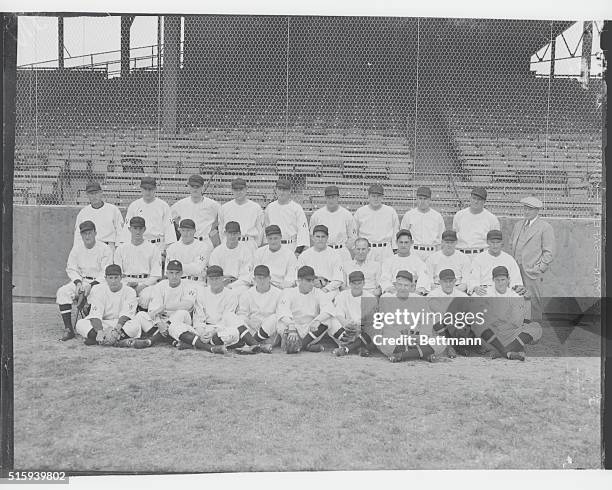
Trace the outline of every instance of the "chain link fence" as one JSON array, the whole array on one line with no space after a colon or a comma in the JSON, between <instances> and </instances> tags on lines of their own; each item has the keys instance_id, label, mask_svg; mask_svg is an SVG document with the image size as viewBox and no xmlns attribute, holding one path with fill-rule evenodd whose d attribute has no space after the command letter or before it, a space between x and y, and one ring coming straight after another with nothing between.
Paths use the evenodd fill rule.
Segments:
<instances>
[{"instance_id":1,"label":"chain link fence","mask_svg":"<svg viewBox=\"0 0 612 490\"><path fill-rule=\"evenodd\" d=\"M199 172L206 180L206 194L222 203L232 198L230 181L238 175L248 180L251 198L264 205L274 199L274 184L280 176L292 180L296 199L309 211L322 205L325 185L339 185L343 204L353 211L366 201L366 188L376 181L386 186L386 201L402 214L414 205L416 187L430 185L435 209L450 215L467 204L471 187L482 184L489 190L488 208L497 215L520 215L519 198L532 194L545 202L544 216L593 217L601 216L602 68L598 37L603 22L578 22L366 17L203 16L111 17L112 29L100 21L82 32L82 39L106 40L109 48L93 52L93 47L71 56L69 46L58 42L80 18L48 19L63 31L29 29L36 43L59 43L56 59L21 63L18 70L15 181L15 203L42 205L86 204L85 182L100 180L107 200L123 207L139 196L139 180L145 174L158 178L158 195L171 204L186 194L187 176ZM135 33L146 24L153 43L136 45ZM19 56L23 60L31 43L21 44ZM20 24L35 18L20 16Z\"/></svg>"}]
</instances>

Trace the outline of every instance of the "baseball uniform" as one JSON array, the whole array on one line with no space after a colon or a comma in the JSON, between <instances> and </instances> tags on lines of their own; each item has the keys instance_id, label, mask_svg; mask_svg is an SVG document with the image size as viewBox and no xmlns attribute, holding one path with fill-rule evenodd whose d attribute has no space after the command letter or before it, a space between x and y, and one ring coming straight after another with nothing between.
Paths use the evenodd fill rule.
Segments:
<instances>
[{"instance_id":1,"label":"baseball uniform","mask_svg":"<svg viewBox=\"0 0 612 490\"><path fill-rule=\"evenodd\" d=\"M456 278L456 285L467 283L471 272L471 260L464 254L456 250L450 255L445 255L442 250L434 252L425 262L428 278L432 281L431 288L439 286L439 272L447 268L453 270Z\"/></svg>"},{"instance_id":2,"label":"baseball uniform","mask_svg":"<svg viewBox=\"0 0 612 490\"><path fill-rule=\"evenodd\" d=\"M143 308L147 308L151 297L151 291L150 286L155 285L162 276L161 265L161 255L159 247L145 240L139 245L135 245L130 242L123 243L116 249L115 256L115 263L121 267L124 275L123 283L136 282L139 284L145 284L147 287L140 292L139 299L139 305Z\"/></svg>"},{"instance_id":3,"label":"baseball uniform","mask_svg":"<svg viewBox=\"0 0 612 490\"><path fill-rule=\"evenodd\" d=\"M335 334L334 325L337 330L340 326L335 322L329 321L335 312L334 307L328 296L319 289L314 288L308 293L302 293L298 287L285 289L282 293L278 308L278 333L285 333L290 325L294 325L300 338L304 338L309 332L308 325L311 321L315 320L328 326L327 332L331 335Z\"/></svg>"},{"instance_id":4,"label":"baseball uniform","mask_svg":"<svg viewBox=\"0 0 612 490\"><path fill-rule=\"evenodd\" d=\"M166 257L166 264L172 260L177 260L181 262L183 270L183 280L203 281L205 277L205 270L208 265L211 254L213 250L212 244L208 241L203 241L195 240L189 244L185 244L182 239L168 246Z\"/></svg>"},{"instance_id":5,"label":"baseball uniform","mask_svg":"<svg viewBox=\"0 0 612 490\"><path fill-rule=\"evenodd\" d=\"M396 255L389 257L382 263L380 284L383 292L395 293L394 282L398 271L405 270L416 276L416 287L429 290L431 281L427 273L425 265L421 259L415 255L411 255L403 257Z\"/></svg>"},{"instance_id":6,"label":"baseball uniform","mask_svg":"<svg viewBox=\"0 0 612 490\"><path fill-rule=\"evenodd\" d=\"M441 241L441 236L445 229L445 224L442 215L435 210L430 208L427 212L423 212L417 208L408 211L402 219L400 229L405 229L411 232L413 240L413 253L419 257L424 262L440 247Z\"/></svg>"},{"instance_id":7,"label":"baseball uniform","mask_svg":"<svg viewBox=\"0 0 612 490\"><path fill-rule=\"evenodd\" d=\"M168 245L177 241L174 227L172 222L170 208L166 202L156 197L152 202L148 203L142 198L136 200L129 205L127 211L121 240L124 244L130 242L129 222L132 217L137 216L144 218L146 229L144 235L145 240L156 244L161 253Z\"/></svg>"},{"instance_id":8,"label":"baseball uniform","mask_svg":"<svg viewBox=\"0 0 612 490\"><path fill-rule=\"evenodd\" d=\"M118 245L119 239L121 235L124 221L120 211L115 205L105 202L102 206L96 209L89 205L81 209L76 217L73 246L83 242L80 235L79 225L86 221L91 221L95 224L96 230L96 239L106 244L111 243Z\"/></svg>"},{"instance_id":9,"label":"baseball uniform","mask_svg":"<svg viewBox=\"0 0 612 490\"><path fill-rule=\"evenodd\" d=\"M243 324L247 325L252 334L255 334L260 326L269 338L277 332L277 320L278 322L277 310L282 292L279 288L271 287L267 292L259 292L256 287L252 287L243 294L241 294L239 299L237 313L243 320Z\"/></svg>"},{"instance_id":10,"label":"baseball uniform","mask_svg":"<svg viewBox=\"0 0 612 490\"><path fill-rule=\"evenodd\" d=\"M351 272L360 271L364 274L364 291L371 293L380 285L381 269L381 263L370 259L368 254L368 258L362 263L360 263L356 260L352 260L344 263L342 266L344 277L343 281L345 285L348 285L348 276Z\"/></svg>"},{"instance_id":11,"label":"baseball uniform","mask_svg":"<svg viewBox=\"0 0 612 490\"><path fill-rule=\"evenodd\" d=\"M293 251L286 247L281 247L278 251L274 252L267 246L262 246L255 253L253 263L255 266L260 265L266 265L270 271L271 280L273 285L282 289L287 287L291 287L295 285L296 269L297 260Z\"/></svg>"},{"instance_id":12,"label":"baseball uniform","mask_svg":"<svg viewBox=\"0 0 612 490\"><path fill-rule=\"evenodd\" d=\"M264 213L262 207L257 203L247 198L246 203L240 204L234 199L222 205L219 211L219 229L221 242L225 241L225 223L233 221L239 223L242 234L240 240L245 242L251 248L253 253L261 245L263 237L264 219Z\"/></svg>"},{"instance_id":13,"label":"baseball uniform","mask_svg":"<svg viewBox=\"0 0 612 490\"><path fill-rule=\"evenodd\" d=\"M392 207L383 204L379 209L375 210L369 205L361 206L354 214L357 236L368 239L372 247L370 252L371 260L375 260L381 262L386 258L393 255L393 250L397 248L396 234L399 230L399 219L396 211Z\"/></svg>"},{"instance_id":14,"label":"baseball uniform","mask_svg":"<svg viewBox=\"0 0 612 490\"><path fill-rule=\"evenodd\" d=\"M472 260L472 255L479 253L488 247L486 237L489 231L494 229L501 230L499 219L485 208L480 213L474 214L469 207L457 212L454 217L452 227L457 233L457 249L467 254Z\"/></svg>"},{"instance_id":15,"label":"baseball uniform","mask_svg":"<svg viewBox=\"0 0 612 490\"><path fill-rule=\"evenodd\" d=\"M340 205L336 211L332 212L325 206L315 211L310 218L310 233L313 233L314 226L321 225L325 225L328 230L328 239L327 246L336 251L340 256L341 263L351 260L351 255L349 250L353 248L355 240L357 237L355 221L350 211Z\"/></svg>"},{"instance_id":16,"label":"baseball uniform","mask_svg":"<svg viewBox=\"0 0 612 490\"><path fill-rule=\"evenodd\" d=\"M469 296L462 291L454 287L453 290L450 294L445 293L438 284L432 291L428 293L427 298L444 298L463 297L467 298Z\"/></svg>"},{"instance_id":17,"label":"baseball uniform","mask_svg":"<svg viewBox=\"0 0 612 490\"><path fill-rule=\"evenodd\" d=\"M171 220L182 219L190 219L194 221L196 226L195 239L212 245L209 235L214 224L217 223L220 206L218 202L202 195L202 200L195 203L190 195L173 204L170 209Z\"/></svg>"},{"instance_id":18,"label":"baseball uniform","mask_svg":"<svg viewBox=\"0 0 612 490\"><path fill-rule=\"evenodd\" d=\"M210 256L209 265L214 265L219 266L223 269L225 276L234 276L237 280L225 287L232 290L238 294L250 287L252 283L253 260L251 247L243 242L238 242L237 246L233 249L229 249L226 243L222 243L214 249Z\"/></svg>"},{"instance_id":19,"label":"baseball uniform","mask_svg":"<svg viewBox=\"0 0 612 490\"><path fill-rule=\"evenodd\" d=\"M338 294L334 300L334 316L342 323L356 323L361 325L366 309L372 313L376 305L376 297L364 289L361 295L354 297L351 290L344 290Z\"/></svg>"},{"instance_id":20,"label":"baseball uniform","mask_svg":"<svg viewBox=\"0 0 612 490\"><path fill-rule=\"evenodd\" d=\"M264 220L265 226L273 224L280 226L282 234L282 244L288 246L292 252L299 246L310 247L310 239L307 219L303 209L299 204L292 200L285 204L280 204L277 200L270 203L266 208L264 212Z\"/></svg>"},{"instance_id":21,"label":"baseball uniform","mask_svg":"<svg viewBox=\"0 0 612 490\"><path fill-rule=\"evenodd\" d=\"M326 278L329 282L328 286L331 299L338 293L344 278L340 257L336 251L326 246L321 252L312 247L304 251L297 259L296 270L303 266L309 266L313 268L317 277Z\"/></svg>"},{"instance_id":22,"label":"baseball uniform","mask_svg":"<svg viewBox=\"0 0 612 490\"><path fill-rule=\"evenodd\" d=\"M471 293L475 287L480 286L486 287L489 289L493 287L494 283L492 276L493 268L499 266L505 266L509 272L510 288L518 285L522 287L523 283L518 265L513 257L505 252L501 251L497 257L492 256L488 250L475 256L472 262L472 268L468 284L468 292Z\"/></svg>"}]
</instances>

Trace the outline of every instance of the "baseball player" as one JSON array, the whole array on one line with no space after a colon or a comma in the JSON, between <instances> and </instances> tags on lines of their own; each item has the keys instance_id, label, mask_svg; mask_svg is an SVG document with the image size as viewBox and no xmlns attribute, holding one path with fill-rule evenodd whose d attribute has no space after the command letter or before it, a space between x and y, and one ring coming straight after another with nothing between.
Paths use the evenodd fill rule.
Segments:
<instances>
[{"instance_id":1,"label":"baseball player","mask_svg":"<svg viewBox=\"0 0 612 490\"><path fill-rule=\"evenodd\" d=\"M77 321L76 330L85 340L85 345L94 345L99 344L126 347L142 348L146 342L136 339L140 334L140 330L136 325L128 323L135 315L137 304L136 292L122 283L122 272L120 267L114 263L105 267L104 281L94 287L91 292L89 299L91 306L90 311L86 318Z\"/></svg>"},{"instance_id":2,"label":"baseball player","mask_svg":"<svg viewBox=\"0 0 612 490\"><path fill-rule=\"evenodd\" d=\"M122 231L123 225L123 218L120 211L115 205L103 201L103 193L100 184L96 182L91 182L86 185L86 194L90 202L90 204L80 210L77 216L75 224L74 241L73 246L81 243L80 229L79 225L85 221L91 221L96 225L97 240L101 241L108 245L113 253Z\"/></svg>"},{"instance_id":3,"label":"baseball player","mask_svg":"<svg viewBox=\"0 0 612 490\"><path fill-rule=\"evenodd\" d=\"M225 242L215 248L211 254L209 264L221 267L225 273L225 286L239 295L251 286L252 273L253 267L253 260L251 247L240 241L241 233L240 225L234 221L230 221L225 224Z\"/></svg>"},{"instance_id":4,"label":"baseball player","mask_svg":"<svg viewBox=\"0 0 612 490\"><path fill-rule=\"evenodd\" d=\"M251 249L253 254L261 244L263 239L264 217L263 210L259 204L247 198L247 185L245 180L238 178L231 182L231 187L234 194L234 199L222 205L219 212L219 219L220 241L224 241L224 228L226 223L232 221L239 223L242 234L239 240L245 242Z\"/></svg>"},{"instance_id":5,"label":"baseball player","mask_svg":"<svg viewBox=\"0 0 612 490\"><path fill-rule=\"evenodd\" d=\"M303 209L300 205L291 199L291 183L285 179L278 179L276 186L277 200L270 203L266 208L264 212L264 220L265 226L274 224L280 227L282 233L281 244L285 245L298 255L310 245L310 239L307 219Z\"/></svg>"},{"instance_id":6,"label":"baseball player","mask_svg":"<svg viewBox=\"0 0 612 490\"><path fill-rule=\"evenodd\" d=\"M371 348L375 348L369 335L361 329L363 323L371 324L372 316L377 306L377 300L374 295L364 289L365 279L364 273L360 271L352 271L348 276L349 289L343 291L334 299L335 313L335 318L344 330L345 334L340 346L334 349L331 353L337 356L344 356L358 349L360 357L369 357Z\"/></svg>"},{"instance_id":7,"label":"baseball player","mask_svg":"<svg viewBox=\"0 0 612 490\"><path fill-rule=\"evenodd\" d=\"M487 296L487 290L493 287L493 282L491 273L494 267L502 265L506 267L510 273L510 284L513 289L522 296L526 293L526 289L523 284L520 272L518 265L513 257L502 250L503 245L502 236L502 232L498 230L491 230L486 234L488 249L484 252L475 256L472 262L472 268L468 284L468 294L475 294L479 296Z\"/></svg>"},{"instance_id":8,"label":"baseball player","mask_svg":"<svg viewBox=\"0 0 612 490\"><path fill-rule=\"evenodd\" d=\"M440 249L441 237L445 229L445 224L442 215L437 211L431 208L431 188L423 186L418 188L416 194L417 207L410 210L405 214L400 224L400 228L410 231L413 237L413 253L417 256L424 262L436 251Z\"/></svg>"},{"instance_id":9,"label":"baseball player","mask_svg":"<svg viewBox=\"0 0 612 490\"><path fill-rule=\"evenodd\" d=\"M282 340L281 344L287 354L296 353L302 350L314 352L324 352L324 347L316 343L328 332L333 338L337 331L328 329L340 324L332 321L335 310L327 294L323 293L320 289L314 287L315 272L311 266L301 266L297 272L298 284L297 288L290 288L283 291L278 308L278 331ZM341 331L339 337L345 332Z\"/></svg>"},{"instance_id":10,"label":"baseball player","mask_svg":"<svg viewBox=\"0 0 612 490\"><path fill-rule=\"evenodd\" d=\"M384 192L383 186L379 184L372 184L368 190L368 204L357 209L354 215L357 236L367 238L372 246L371 259L382 263L384 259L392 256L394 251L397 247L396 238L396 234L399 230L399 219L397 213L393 208L382 203Z\"/></svg>"},{"instance_id":11,"label":"baseball player","mask_svg":"<svg viewBox=\"0 0 612 490\"><path fill-rule=\"evenodd\" d=\"M481 187L477 187L472 190L471 195L470 206L457 212L453 219L452 229L457 232L458 240L457 246L458 250L468 255L471 260L474 254L482 253L487 248L486 237L487 232L494 229L501 230L499 219L483 207L487 198L487 190Z\"/></svg>"},{"instance_id":12,"label":"baseball player","mask_svg":"<svg viewBox=\"0 0 612 490\"><path fill-rule=\"evenodd\" d=\"M355 240L354 253L354 259L344 263L342 267L344 275L344 283L350 286L348 278L351 272L358 271L363 273L365 282L363 289L377 297L383 293L380 287L381 265L379 261L370 260L370 252L371 250L369 241L365 238L359 238Z\"/></svg>"},{"instance_id":13,"label":"baseball player","mask_svg":"<svg viewBox=\"0 0 612 490\"><path fill-rule=\"evenodd\" d=\"M172 243L176 242L176 234L171 219L170 208L168 204L155 196L156 186L156 180L152 177L143 177L141 180L142 197L131 203L128 207L126 215L122 241L124 243L129 243L130 239L130 222L133 217L138 217L143 218L147 225L144 237L145 240L157 246L161 254L165 254L166 247Z\"/></svg>"},{"instance_id":14,"label":"baseball player","mask_svg":"<svg viewBox=\"0 0 612 490\"><path fill-rule=\"evenodd\" d=\"M354 246L354 242L357 237L355 221L351 212L339 205L339 190L337 186L327 186L324 191L326 201L326 205L313 213L310 219L310 231L314 236L314 228L318 225L325 225L329 231L329 238L327 246L336 251L340 256L341 262L351 261L351 251Z\"/></svg>"},{"instance_id":15,"label":"baseball player","mask_svg":"<svg viewBox=\"0 0 612 490\"><path fill-rule=\"evenodd\" d=\"M296 264L297 260L295 255L288 247L283 247L281 243L282 237L281 231L279 225L268 225L265 230L267 245L258 248L254 255L253 263L256 265L265 265L269 268L271 276L271 284L277 288L282 289L295 286Z\"/></svg>"},{"instance_id":16,"label":"baseball player","mask_svg":"<svg viewBox=\"0 0 612 490\"><path fill-rule=\"evenodd\" d=\"M330 300L334 298L338 293L339 289L343 282L343 274L341 262L339 254L334 250L327 246L328 234L328 228L324 225L316 225L313 230L313 246L303 252L298 258L296 267L299 268L306 265L312 267L316 275L314 286L323 292L330 295Z\"/></svg>"},{"instance_id":17,"label":"baseball player","mask_svg":"<svg viewBox=\"0 0 612 490\"><path fill-rule=\"evenodd\" d=\"M498 266L492 269L492 276L494 283L494 287L489 299L486 303L486 318L483 324L475 323L472 327L473 332L498 351L492 357L502 357L512 360L525 361L525 345L536 343L541 338L542 332L541 326L535 322L525 323L525 302L518 294L509 287L511 283L508 269L504 266Z\"/></svg>"},{"instance_id":18,"label":"baseball player","mask_svg":"<svg viewBox=\"0 0 612 490\"><path fill-rule=\"evenodd\" d=\"M206 268L207 268L210 256L213 250L212 244L208 241L203 241L195 240L196 225L193 220L189 219L180 220L179 229L181 236L179 240L168 247L166 258L167 262L174 260L180 261L182 265L183 273L182 279L200 282L204 281Z\"/></svg>"},{"instance_id":19,"label":"baseball player","mask_svg":"<svg viewBox=\"0 0 612 490\"><path fill-rule=\"evenodd\" d=\"M421 259L412 253L412 236L409 230L400 230L396 236L396 240L398 248L397 255L393 255L382 262L380 285L383 293L395 294L394 280L398 271L402 270L406 270L416 277L416 291L420 294L427 294L430 287L430 280L427 274L425 265Z\"/></svg>"},{"instance_id":20,"label":"baseball player","mask_svg":"<svg viewBox=\"0 0 612 490\"><path fill-rule=\"evenodd\" d=\"M73 301L81 295L88 297L93 285L103 282L104 278L104 273L106 266L112 263L112 251L106 244L96 240L96 227L92 221L88 220L80 223L79 228L82 240L80 244L76 244L71 250L67 262L66 272L71 281L57 289L56 300L64 325L64 336L59 340L66 341L75 337L71 318Z\"/></svg>"},{"instance_id":21,"label":"baseball player","mask_svg":"<svg viewBox=\"0 0 612 490\"><path fill-rule=\"evenodd\" d=\"M115 263L121 267L124 275L124 283L129 287L134 288L139 298L139 306L143 309L147 309L151 296L150 286L155 285L162 277L161 267L162 263L160 250L158 246L144 238L146 231L145 219L139 216L133 216L129 222L129 231L131 238L129 242L120 244L115 253Z\"/></svg>"},{"instance_id":22,"label":"baseball player","mask_svg":"<svg viewBox=\"0 0 612 490\"><path fill-rule=\"evenodd\" d=\"M471 270L471 261L468 256L456 250L457 238L457 233L452 230L447 230L442 233L441 249L430 255L425 263L428 277L432 282L431 288L434 289L440 285L439 280L439 274L442 270L447 269L453 270L456 280L456 287L462 291L467 291L467 282L470 276Z\"/></svg>"},{"instance_id":23,"label":"baseball player","mask_svg":"<svg viewBox=\"0 0 612 490\"><path fill-rule=\"evenodd\" d=\"M457 278L453 269L443 269L438 274L438 287L434 288L428 295L428 298L433 297L449 298L458 297L463 297L467 298L468 296L461 288L456 285Z\"/></svg>"},{"instance_id":24,"label":"baseball player","mask_svg":"<svg viewBox=\"0 0 612 490\"><path fill-rule=\"evenodd\" d=\"M218 233L218 215L220 208L219 203L203 195L204 178L199 175L191 175L188 180L188 185L190 189L190 195L178 201L171 206L170 211L172 221L178 225L182 219L191 219L196 225L196 232L195 236L196 240L204 242L212 247L216 246L220 243Z\"/></svg>"}]
</instances>

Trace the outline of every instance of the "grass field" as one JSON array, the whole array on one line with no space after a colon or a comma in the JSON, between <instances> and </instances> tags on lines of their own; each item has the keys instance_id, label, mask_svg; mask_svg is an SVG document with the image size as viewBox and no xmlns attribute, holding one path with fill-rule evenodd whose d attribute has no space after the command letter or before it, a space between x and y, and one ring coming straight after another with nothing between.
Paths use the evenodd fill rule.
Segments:
<instances>
[{"instance_id":1,"label":"grass field","mask_svg":"<svg viewBox=\"0 0 612 490\"><path fill-rule=\"evenodd\" d=\"M15 469L211 472L247 471L505 468L601 468L600 417L600 357L551 357L546 340L555 341L552 330L546 327L541 344L529 349L526 363L476 357L431 364L422 361L394 364L383 358L333 357L328 353L302 353L291 357L276 351L272 355L240 356L232 353L224 356L192 351L178 351L166 345L142 351L86 346L80 340L58 343L62 328L56 305L14 304ZM579 329L569 339L582 353L598 352L598 337Z\"/></svg>"}]
</instances>

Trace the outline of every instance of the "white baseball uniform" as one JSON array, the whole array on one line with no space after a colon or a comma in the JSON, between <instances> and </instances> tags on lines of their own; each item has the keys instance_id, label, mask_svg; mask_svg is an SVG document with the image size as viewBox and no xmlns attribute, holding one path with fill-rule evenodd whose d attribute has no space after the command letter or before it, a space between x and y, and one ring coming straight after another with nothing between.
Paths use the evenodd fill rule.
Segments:
<instances>
[{"instance_id":1,"label":"white baseball uniform","mask_svg":"<svg viewBox=\"0 0 612 490\"><path fill-rule=\"evenodd\" d=\"M279 288L271 287L267 292L259 292L256 287L253 287L240 296L238 305L237 314L243 319L243 323L247 325L251 333L255 334L260 326L270 337L277 332L277 324L278 318L276 313L282 292Z\"/></svg>"},{"instance_id":2,"label":"white baseball uniform","mask_svg":"<svg viewBox=\"0 0 612 490\"><path fill-rule=\"evenodd\" d=\"M426 263L427 272L428 276L432 282L432 288L439 285L439 274L441 270L450 269L454 271L456 279L456 285L467 283L471 272L471 261L468 256L459 251L455 250L453 254L449 256L445 255L441 250L435 252L427 259Z\"/></svg>"},{"instance_id":3,"label":"white baseball uniform","mask_svg":"<svg viewBox=\"0 0 612 490\"><path fill-rule=\"evenodd\" d=\"M280 204L277 200L270 203L266 208L264 212L264 223L266 227L272 224L279 226L281 230L283 243L293 252L296 247L303 246L310 247L310 238L307 219L304 210L299 204L292 200L285 204Z\"/></svg>"},{"instance_id":4,"label":"white baseball uniform","mask_svg":"<svg viewBox=\"0 0 612 490\"><path fill-rule=\"evenodd\" d=\"M213 250L212 244L208 241L193 240L190 244L185 244L182 239L168 246L166 257L166 264L172 260L177 260L181 262L183 269L183 278L188 280L199 281L203 281L205 277L205 272L209 262L210 256Z\"/></svg>"},{"instance_id":5,"label":"white baseball uniform","mask_svg":"<svg viewBox=\"0 0 612 490\"><path fill-rule=\"evenodd\" d=\"M149 286L142 290L139 296L139 305L143 308L147 308L150 301L152 292L150 286L155 285L162 276L161 265L161 255L159 247L147 241L143 241L140 245L135 245L130 242L123 243L115 250L115 263L121 267L124 277L123 282L126 284L130 282L135 282L139 284L144 284Z\"/></svg>"},{"instance_id":6,"label":"white baseball uniform","mask_svg":"<svg viewBox=\"0 0 612 490\"><path fill-rule=\"evenodd\" d=\"M239 223L241 232L241 241L245 241L252 249L253 252L261 245L263 237L264 221L264 213L262 207L257 203L249 199L244 203L239 205L235 199L222 205L219 212L219 230L221 241L224 242L225 238L225 224L232 221Z\"/></svg>"},{"instance_id":7,"label":"white baseball uniform","mask_svg":"<svg viewBox=\"0 0 612 490\"><path fill-rule=\"evenodd\" d=\"M402 257L398 255L394 255L388 258L382 263L380 283L383 292L388 292L395 293L395 288L394 283L396 279L397 272L401 270L405 270L411 273L416 281L416 287L430 290L430 280L427 274L426 267L422 260L415 255L410 254L409 256Z\"/></svg>"},{"instance_id":8,"label":"white baseball uniform","mask_svg":"<svg viewBox=\"0 0 612 490\"><path fill-rule=\"evenodd\" d=\"M296 266L296 270L304 266L309 266L313 268L316 276L322 277L331 282L328 285L332 299L338 293L344 278L340 257L335 250L327 247L321 251L316 250L314 247L310 247L301 254L298 258ZM339 281L334 285L332 281Z\"/></svg>"},{"instance_id":9,"label":"white baseball uniform","mask_svg":"<svg viewBox=\"0 0 612 490\"><path fill-rule=\"evenodd\" d=\"M450 294L445 293L438 284L427 296L428 298L433 297L438 298L442 298L449 297L447 298L458 297L468 297L468 295L455 287Z\"/></svg>"},{"instance_id":10,"label":"white baseball uniform","mask_svg":"<svg viewBox=\"0 0 612 490\"><path fill-rule=\"evenodd\" d=\"M500 266L504 266L508 269L509 275L509 284L511 288L517 285L522 286L523 282L519 267L515 259L510 255L505 252L501 251L499 255L495 258L488 250L475 256L472 262L472 267L470 277L468 281L468 292L471 293L476 286L486 286L488 290L493 287L494 283L492 276L492 271L494 267Z\"/></svg>"},{"instance_id":11,"label":"white baseball uniform","mask_svg":"<svg viewBox=\"0 0 612 490\"><path fill-rule=\"evenodd\" d=\"M162 252L166 246L177 241L174 226L172 222L170 208L166 202L156 197L149 203L145 202L143 198L138 199L130 204L127 209L121 242L128 243L130 242L129 222L132 217L137 216L144 218L146 229L144 235L145 240L154 242Z\"/></svg>"},{"instance_id":12,"label":"white baseball uniform","mask_svg":"<svg viewBox=\"0 0 612 490\"><path fill-rule=\"evenodd\" d=\"M295 285L296 269L297 260L293 251L286 247L282 247L278 250L274 252L270 250L269 246L264 246L257 249L254 255L253 266L261 265L265 265L269 268L272 284L282 289L287 287L291 287Z\"/></svg>"},{"instance_id":13,"label":"white baseball uniform","mask_svg":"<svg viewBox=\"0 0 612 490\"><path fill-rule=\"evenodd\" d=\"M180 220L187 219L193 220L196 226L194 237L198 240L206 242L212 245L209 234L214 224L217 223L220 206L218 202L203 195L201 200L195 203L190 195L173 204L170 208L171 219L174 220L180 217Z\"/></svg>"},{"instance_id":14,"label":"white baseball uniform","mask_svg":"<svg viewBox=\"0 0 612 490\"><path fill-rule=\"evenodd\" d=\"M82 242L79 226L83 221L91 221L95 224L96 230L96 239L107 244L112 242L117 246L123 227L123 218L119 209L115 205L105 202L102 206L96 209L89 205L81 209L76 217L74 237L74 246Z\"/></svg>"},{"instance_id":15,"label":"white baseball uniform","mask_svg":"<svg viewBox=\"0 0 612 490\"><path fill-rule=\"evenodd\" d=\"M410 231L413 239L413 251L421 260L426 261L428 257L440 248L442 234L445 230L445 224L442 215L437 211L431 208L427 212L423 212L417 208L407 211L403 218L400 225L400 229L405 229Z\"/></svg>"},{"instance_id":16,"label":"white baseball uniform","mask_svg":"<svg viewBox=\"0 0 612 490\"><path fill-rule=\"evenodd\" d=\"M310 233L312 234L315 226L320 225L325 225L328 229L328 247L336 250L340 257L342 263L351 259L351 255L349 250L353 248L356 237L357 239L356 224L352 213L340 205L337 210L331 213L326 205L313 213L310 219Z\"/></svg>"},{"instance_id":17,"label":"white baseball uniform","mask_svg":"<svg viewBox=\"0 0 612 490\"><path fill-rule=\"evenodd\" d=\"M353 260L346 262L342 265L344 276L344 284L348 286L348 277L351 272L360 271L364 274L364 291L367 291L371 293L380 285L381 269L381 262L370 260L368 256L364 262L360 264L357 260Z\"/></svg>"},{"instance_id":18,"label":"white baseball uniform","mask_svg":"<svg viewBox=\"0 0 612 490\"><path fill-rule=\"evenodd\" d=\"M278 333L285 333L290 325L294 325L299 335L302 339L309 333L308 324L315 319L320 323L325 323L328 327L328 333L333 334L340 327L334 322L330 321L335 313L335 309L327 294L314 287L309 293L304 294L297 287L284 290L280 299L277 312L279 317L278 328Z\"/></svg>"},{"instance_id":19,"label":"white baseball uniform","mask_svg":"<svg viewBox=\"0 0 612 490\"><path fill-rule=\"evenodd\" d=\"M471 208L466 208L457 212L454 217L452 227L457 233L457 247L460 251L485 249L487 246L486 235L491 229L500 230L500 223L496 216L486 209L477 214L472 213Z\"/></svg>"},{"instance_id":20,"label":"white baseball uniform","mask_svg":"<svg viewBox=\"0 0 612 490\"><path fill-rule=\"evenodd\" d=\"M215 265L221 267L225 276L232 276L238 279L225 287L232 290L238 294L251 286L253 267L253 259L251 247L242 242L238 242L237 246L233 249L229 249L226 243L222 243L214 249L210 256L209 265L211 266Z\"/></svg>"},{"instance_id":21,"label":"white baseball uniform","mask_svg":"<svg viewBox=\"0 0 612 490\"><path fill-rule=\"evenodd\" d=\"M358 237L367 238L373 248L370 251L371 259L381 262L386 258L393 255L393 249L397 249L396 234L399 230L399 219L397 213L394 208L383 204L379 209L375 210L369 205L362 206L355 212L354 217L356 224L356 230Z\"/></svg>"},{"instance_id":22,"label":"white baseball uniform","mask_svg":"<svg viewBox=\"0 0 612 490\"><path fill-rule=\"evenodd\" d=\"M335 312L335 316L342 324L347 323L356 323L361 325L364 314L366 310L373 310L376 305L376 297L364 289L361 296L353 296L352 291L350 290L343 290L334 300ZM369 305L364 302L364 301L368 301Z\"/></svg>"}]
</instances>

